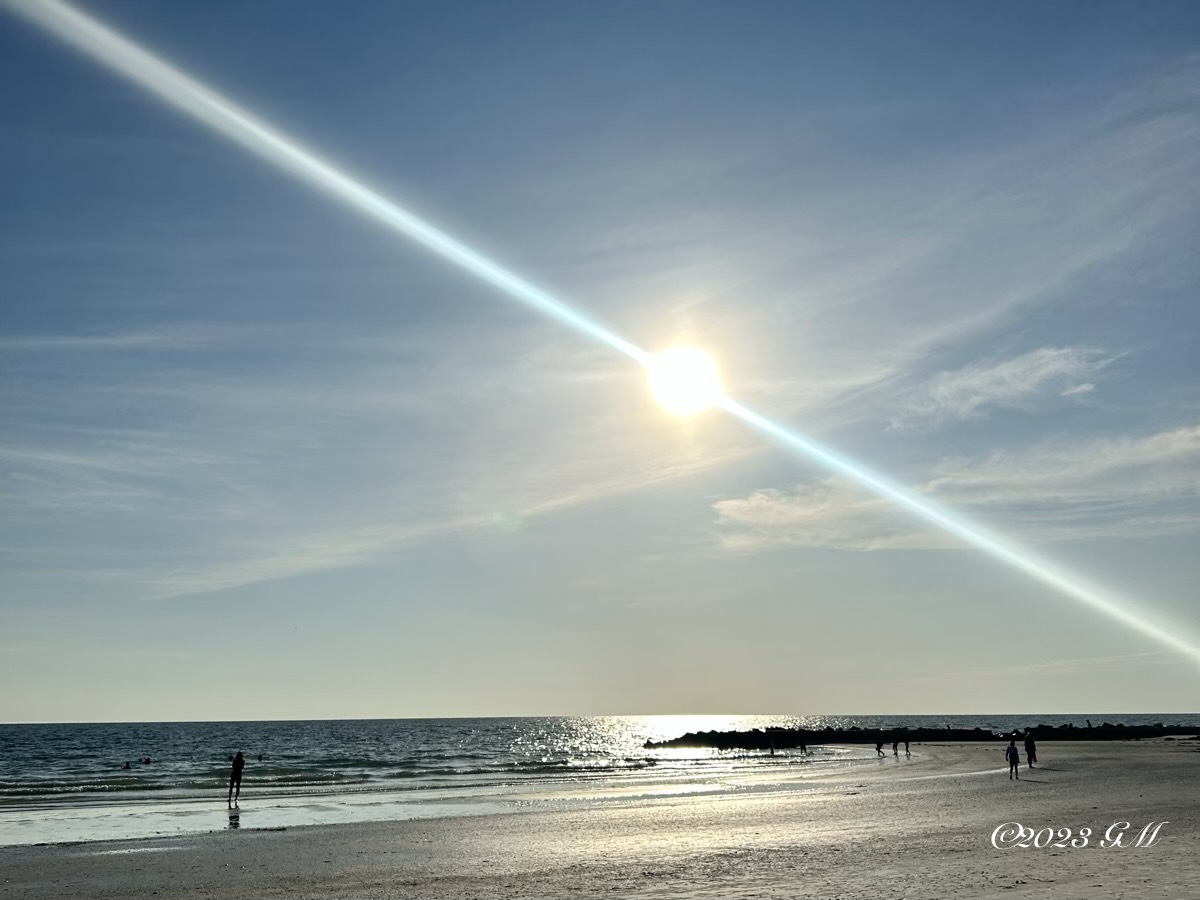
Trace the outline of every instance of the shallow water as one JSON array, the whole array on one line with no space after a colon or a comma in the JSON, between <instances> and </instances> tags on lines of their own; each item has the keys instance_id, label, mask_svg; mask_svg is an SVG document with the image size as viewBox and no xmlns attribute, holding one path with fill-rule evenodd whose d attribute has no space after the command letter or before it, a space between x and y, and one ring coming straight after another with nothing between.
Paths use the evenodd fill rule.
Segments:
<instances>
[{"instance_id":1,"label":"shallow water","mask_svg":"<svg viewBox=\"0 0 1200 900\"><path fill-rule=\"evenodd\" d=\"M640 797L769 789L763 786L852 765L875 756L872 748L816 748L808 757L791 751L774 755L694 749L644 749L643 744L693 731L783 727L981 727L1000 732L1043 722L1085 724L1087 716L680 716L505 718L271 722L0 725L0 845L193 833L231 827L279 828L298 825L468 815ZM238 814L231 817L226 802L230 755L239 749L247 759ZM1111 715L1090 718L1131 724L1194 721L1195 716Z\"/></svg>"}]
</instances>

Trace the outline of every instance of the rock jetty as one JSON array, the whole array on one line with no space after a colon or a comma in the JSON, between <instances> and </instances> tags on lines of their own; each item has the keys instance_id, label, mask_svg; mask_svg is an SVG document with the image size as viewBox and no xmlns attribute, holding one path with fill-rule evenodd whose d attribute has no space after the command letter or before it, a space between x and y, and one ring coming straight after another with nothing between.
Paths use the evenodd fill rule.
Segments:
<instances>
[{"instance_id":1,"label":"rock jetty","mask_svg":"<svg viewBox=\"0 0 1200 900\"><path fill-rule=\"evenodd\" d=\"M841 729L830 726L818 730L778 728L756 729L748 731L716 731L692 732L664 741L645 741L645 749L680 747L757 750L780 750L825 744L868 744L902 742L980 742L1012 739L1018 732L1000 733L978 727L971 729L898 726L880 729L852 727ZM1200 725L1168 726L1161 723L1150 725L1131 725L1105 723L1092 727L1082 727L1071 724L1054 725L1040 724L1021 730L1020 736L1029 735L1040 741L1087 740L1132 740L1173 736L1186 736L1200 739Z\"/></svg>"}]
</instances>

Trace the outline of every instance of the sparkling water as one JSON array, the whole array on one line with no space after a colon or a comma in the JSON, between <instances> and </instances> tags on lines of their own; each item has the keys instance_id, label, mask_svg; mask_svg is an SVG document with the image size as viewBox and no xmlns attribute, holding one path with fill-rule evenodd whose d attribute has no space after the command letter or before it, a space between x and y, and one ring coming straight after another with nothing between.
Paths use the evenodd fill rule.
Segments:
<instances>
[{"instance_id":1,"label":"sparkling water","mask_svg":"<svg viewBox=\"0 0 1200 900\"><path fill-rule=\"evenodd\" d=\"M813 747L808 756L792 750L774 754L689 748L645 749L644 744L694 731L786 727L981 727L1001 732L1040 723L1084 725L1088 716L1039 715L1005 716L707 716L571 717L89 724L0 725L0 844L172 834L251 824L261 827L476 813L623 798L766 788L773 780L865 763L876 756L872 747ZM224 819L231 755L240 750L246 757L238 817ZM1089 718L1131 724L1184 724L1197 716L1108 715Z\"/></svg>"}]
</instances>

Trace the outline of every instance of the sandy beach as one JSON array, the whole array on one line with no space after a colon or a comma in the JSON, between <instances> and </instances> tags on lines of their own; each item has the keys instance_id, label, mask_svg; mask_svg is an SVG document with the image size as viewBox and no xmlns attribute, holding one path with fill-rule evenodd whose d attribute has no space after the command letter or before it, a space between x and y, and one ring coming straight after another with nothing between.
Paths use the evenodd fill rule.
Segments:
<instances>
[{"instance_id":1,"label":"sandy beach","mask_svg":"<svg viewBox=\"0 0 1200 900\"><path fill-rule=\"evenodd\" d=\"M1001 763L1001 745L919 745L912 760L885 758L872 770L803 779L783 790L757 791L753 787L721 797L617 798L570 810L267 830L249 828L150 840L0 848L0 897L27 898L199 898L218 897L371 898L737 897L854 898L1046 897L1087 898L1200 897L1200 804L1195 789L1200 747L1194 740L1117 743L1047 743L1038 752L1043 763L1010 782ZM993 848L992 833L1005 822L1019 822L1034 829L1091 828L1087 847ZM1153 846L1131 847L1144 824L1165 821ZM1110 825L1129 821L1122 847L1100 846Z\"/></svg>"}]
</instances>

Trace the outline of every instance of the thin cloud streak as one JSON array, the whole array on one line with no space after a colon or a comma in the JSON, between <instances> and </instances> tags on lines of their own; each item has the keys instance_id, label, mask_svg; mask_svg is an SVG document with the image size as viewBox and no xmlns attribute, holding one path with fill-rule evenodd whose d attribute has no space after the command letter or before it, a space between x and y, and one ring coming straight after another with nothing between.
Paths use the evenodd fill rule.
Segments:
<instances>
[{"instance_id":1,"label":"thin cloud streak","mask_svg":"<svg viewBox=\"0 0 1200 900\"><path fill-rule=\"evenodd\" d=\"M938 373L922 391L920 397L911 402L892 423L898 427L982 417L992 410L1032 410L1049 396L1065 397L1093 391L1095 384L1084 380L1093 377L1115 359L1094 348L1076 347L1058 348L1046 347L1006 360L981 362L952 371Z\"/></svg>"},{"instance_id":2,"label":"thin cloud streak","mask_svg":"<svg viewBox=\"0 0 1200 900\"><path fill-rule=\"evenodd\" d=\"M146 587L148 599L165 599L202 594L311 573L375 562L405 546L441 536L507 528L531 520L542 518L672 481L691 477L728 463L727 457L673 464L659 472L649 472L627 480L591 485L576 485L565 492L529 502L501 516L491 513L406 524L387 524L327 530L274 542L272 549L265 554L188 570L138 573L137 580Z\"/></svg>"},{"instance_id":3,"label":"thin cloud streak","mask_svg":"<svg viewBox=\"0 0 1200 900\"><path fill-rule=\"evenodd\" d=\"M0 335L0 350L35 354L70 351L128 351L151 350L168 351L193 348L209 348L249 339L247 331L223 327L201 326L184 327L176 326L148 330L89 334L46 334Z\"/></svg>"},{"instance_id":4,"label":"thin cloud streak","mask_svg":"<svg viewBox=\"0 0 1200 900\"><path fill-rule=\"evenodd\" d=\"M953 460L940 463L932 476L914 486L916 492L1000 525L1034 543L1107 537L1154 537L1200 530L1200 425L1131 439L1101 439L1072 444L1057 443L1021 453L1004 453L978 460ZM720 500L713 504L722 545L730 550L747 551L781 545L855 550L960 548L963 544L937 530L919 526L843 478L832 478L801 485L790 490L760 489L745 497Z\"/></svg>"}]
</instances>

